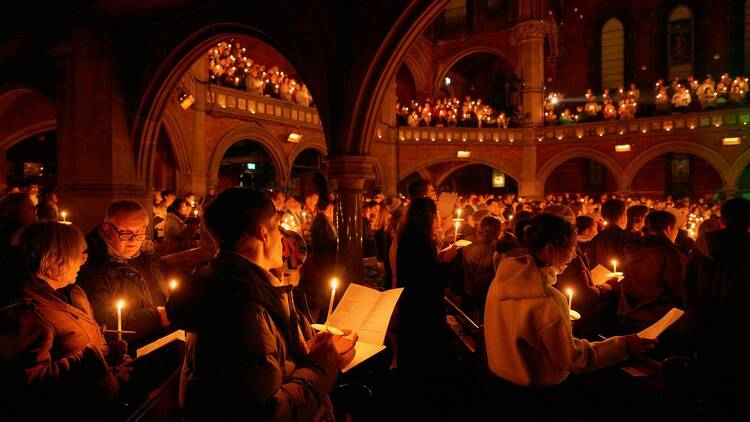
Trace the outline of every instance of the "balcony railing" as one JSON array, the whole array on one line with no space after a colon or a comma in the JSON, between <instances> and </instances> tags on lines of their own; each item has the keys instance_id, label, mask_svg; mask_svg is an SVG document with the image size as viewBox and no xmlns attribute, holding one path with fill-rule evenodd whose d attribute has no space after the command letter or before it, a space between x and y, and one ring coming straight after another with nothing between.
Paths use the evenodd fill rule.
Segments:
<instances>
[{"instance_id":1,"label":"balcony railing","mask_svg":"<svg viewBox=\"0 0 750 422\"><path fill-rule=\"evenodd\" d=\"M292 124L298 126L304 126L316 129L321 129L319 116L316 109L264 96L256 96L243 91L208 84L206 91L206 108L215 111L241 117L250 117L254 119L264 119L286 124Z\"/></svg>"},{"instance_id":2,"label":"balcony railing","mask_svg":"<svg viewBox=\"0 0 750 422\"><path fill-rule=\"evenodd\" d=\"M706 129L747 127L750 123L750 107L704 112L677 114L622 120L600 121L550 127L524 128L476 128L454 127L414 127L399 126L398 131L398 139L403 142L452 143L495 143L508 145L527 139L534 139L540 142L553 141L597 139L602 137L619 136L650 136L656 133L664 133L672 131L685 131Z\"/></svg>"}]
</instances>

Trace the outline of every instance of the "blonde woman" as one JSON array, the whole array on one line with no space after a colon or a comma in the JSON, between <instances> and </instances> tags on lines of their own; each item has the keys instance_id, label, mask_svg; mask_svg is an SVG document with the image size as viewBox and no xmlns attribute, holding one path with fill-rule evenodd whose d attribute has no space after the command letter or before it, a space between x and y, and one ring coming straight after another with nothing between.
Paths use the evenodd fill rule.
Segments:
<instances>
[{"instance_id":1,"label":"blonde woman","mask_svg":"<svg viewBox=\"0 0 750 422\"><path fill-rule=\"evenodd\" d=\"M18 244L26 272L11 300L0 308L0 407L8 420L41 420L48 418L67 420L105 420L110 418L110 401L118 387L118 382L110 366L121 363L126 346L121 341L109 348L93 315L90 303L82 289L74 284L81 266L86 260L86 243L80 232L72 226L53 222L37 222L26 227L19 233Z\"/></svg>"}]
</instances>

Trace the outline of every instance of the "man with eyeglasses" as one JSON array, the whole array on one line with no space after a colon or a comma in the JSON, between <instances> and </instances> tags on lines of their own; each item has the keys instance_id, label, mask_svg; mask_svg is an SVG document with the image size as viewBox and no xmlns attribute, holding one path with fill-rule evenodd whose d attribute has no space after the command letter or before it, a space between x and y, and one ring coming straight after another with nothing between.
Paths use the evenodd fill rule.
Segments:
<instances>
[{"instance_id":1,"label":"man with eyeglasses","mask_svg":"<svg viewBox=\"0 0 750 422\"><path fill-rule=\"evenodd\" d=\"M142 252L142 247L147 238L148 214L139 202L125 200L113 202L107 209L104 222L87 235L89 259L80 272L78 283L85 291L92 305L96 321L110 329L116 329L117 325L116 303L121 299L126 303L122 315L122 329L136 333L124 335L124 339L128 341L131 351L165 334L165 329L169 324L164 307L166 296L161 286L164 286L162 273L158 270L151 254Z\"/></svg>"}]
</instances>

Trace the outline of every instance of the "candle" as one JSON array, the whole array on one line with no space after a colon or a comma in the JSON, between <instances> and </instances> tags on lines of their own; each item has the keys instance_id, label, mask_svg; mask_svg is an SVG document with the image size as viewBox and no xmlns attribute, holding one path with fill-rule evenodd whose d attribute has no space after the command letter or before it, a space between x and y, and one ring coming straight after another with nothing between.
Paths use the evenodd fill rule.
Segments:
<instances>
[{"instance_id":1,"label":"candle","mask_svg":"<svg viewBox=\"0 0 750 422\"><path fill-rule=\"evenodd\" d=\"M122 310L124 306L124 300L120 299L117 303L116 308L117 306L117 334L118 340L122 340Z\"/></svg>"},{"instance_id":2,"label":"candle","mask_svg":"<svg viewBox=\"0 0 750 422\"><path fill-rule=\"evenodd\" d=\"M569 311L573 310L572 309L572 305L573 291L571 288L567 288L566 291L568 297L569 307Z\"/></svg>"},{"instance_id":3,"label":"candle","mask_svg":"<svg viewBox=\"0 0 750 422\"><path fill-rule=\"evenodd\" d=\"M459 221L456 221L454 225L454 242L458 240L458 234L460 223Z\"/></svg>"},{"instance_id":4,"label":"candle","mask_svg":"<svg viewBox=\"0 0 750 422\"><path fill-rule=\"evenodd\" d=\"M327 317L325 323L325 327L327 331L329 323L329 322L332 312L332 310L334 302L335 294L338 283L338 282L337 278L332 278L330 283L331 287L331 295L328 308Z\"/></svg>"},{"instance_id":5,"label":"candle","mask_svg":"<svg viewBox=\"0 0 750 422\"><path fill-rule=\"evenodd\" d=\"M64 222L68 221L66 219L67 213L66 211L62 211L61 214L63 222Z\"/></svg>"},{"instance_id":6,"label":"candle","mask_svg":"<svg viewBox=\"0 0 750 422\"><path fill-rule=\"evenodd\" d=\"M198 218L199 213L197 209L196 208L193 212L195 218Z\"/></svg>"},{"instance_id":7,"label":"candle","mask_svg":"<svg viewBox=\"0 0 750 422\"><path fill-rule=\"evenodd\" d=\"M173 279L169 281L169 288L170 292L175 291L178 286L178 281L175 279Z\"/></svg>"},{"instance_id":8,"label":"candle","mask_svg":"<svg viewBox=\"0 0 750 422\"><path fill-rule=\"evenodd\" d=\"M613 273L614 273L618 272L616 271L617 261L613 259L611 262L613 266Z\"/></svg>"},{"instance_id":9,"label":"candle","mask_svg":"<svg viewBox=\"0 0 750 422\"><path fill-rule=\"evenodd\" d=\"M459 208L457 210L457 219L461 219L462 210L463 209Z\"/></svg>"}]
</instances>

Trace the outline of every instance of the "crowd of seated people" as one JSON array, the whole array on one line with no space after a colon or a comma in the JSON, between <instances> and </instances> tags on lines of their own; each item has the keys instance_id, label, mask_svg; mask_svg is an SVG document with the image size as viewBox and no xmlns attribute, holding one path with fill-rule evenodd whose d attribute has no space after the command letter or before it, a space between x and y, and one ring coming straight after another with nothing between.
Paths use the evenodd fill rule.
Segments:
<instances>
[{"instance_id":1,"label":"crowd of seated people","mask_svg":"<svg viewBox=\"0 0 750 422\"><path fill-rule=\"evenodd\" d=\"M265 96L305 106L315 106L307 86L291 77L276 65L268 65L256 63L246 53L246 48L242 47L240 41L232 40L220 42L208 52L209 82L223 86L246 91L252 95Z\"/></svg>"},{"instance_id":2,"label":"crowd of seated people","mask_svg":"<svg viewBox=\"0 0 750 422\"><path fill-rule=\"evenodd\" d=\"M517 116L508 114L503 110L497 110L485 103L480 99L474 100L468 95L463 102L456 98L444 99L439 99L433 103L429 98L422 103L413 100L406 104L396 104L396 114L398 124L413 127L475 127L504 128L517 126Z\"/></svg>"},{"instance_id":3,"label":"crowd of seated people","mask_svg":"<svg viewBox=\"0 0 750 422\"><path fill-rule=\"evenodd\" d=\"M608 120L627 120L635 117L703 110L733 106L740 106L747 103L749 85L747 77L737 76L733 78L725 72L717 82L709 73L701 82L690 75L684 79L676 76L668 85L661 79L655 83L654 89L643 92L632 82L627 89L621 86L614 90L607 88L598 96L589 88L581 99L566 99L566 95L560 92L549 92L544 100L544 125L566 125L582 122ZM435 101L426 98L422 103L412 99L408 104L395 104L398 125L413 127L448 127L503 128L519 126L519 115L502 110L496 110L479 99L468 97L463 101L453 98L439 99Z\"/></svg>"},{"instance_id":4,"label":"crowd of seated people","mask_svg":"<svg viewBox=\"0 0 750 422\"><path fill-rule=\"evenodd\" d=\"M750 201L739 199L620 197L616 195L552 194L533 200L515 195L437 194L431 184L421 179L409 185L407 195L368 197L363 204L365 253L374 256L383 279L378 288L404 287L387 339L392 360L371 363L370 370L396 370L397 381L382 414L456 421L469 411L538 420L579 419L589 406L573 377L643 355L658 359L679 354L692 362L703 416L728 420L743 413L738 386L747 364L740 349L716 346L743 329L750 244ZM179 328L188 332L180 385L181 415L187 420L230 419L242 412L264 420L324 420L336 413L329 397L343 368L354 358L357 337L312 331L310 323L323 322L330 291L325 281L340 268L335 194L312 193L298 199L281 191L232 188L203 200L190 193L178 197L172 190L154 192L154 220L138 201L116 200L106 209L102 222L85 236L63 220L37 221L43 207L33 204L28 187L0 198L0 223L4 233L1 260L8 276L0 291L0 400L11 420L63 416L81 420L116 420L118 396L130 387L134 350ZM486 378L470 375L458 355L446 317L445 295L481 326ZM170 291L158 249L170 239L192 241L175 249L195 246L204 225L218 251ZM456 408L454 400L466 383L485 383L480 396L494 404L483 410ZM635 335L675 306L687 313L655 341ZM599 265L613 270L613 259L623 275L596 284L591 273ZM40 395L60 405L34 406ZM121 316L114 304L121 299L127 303ZM164 223L163 231L150 232L155 223ZM575 291L575 301L569 302L568 289ZM570 308L581 315L571 322ZM471 241L461 248L458 239ZM120 324L127 334L119 338Z\"/></svg>"}]
</instances>

